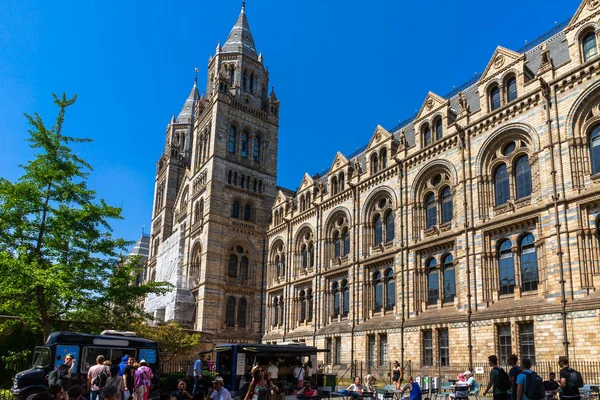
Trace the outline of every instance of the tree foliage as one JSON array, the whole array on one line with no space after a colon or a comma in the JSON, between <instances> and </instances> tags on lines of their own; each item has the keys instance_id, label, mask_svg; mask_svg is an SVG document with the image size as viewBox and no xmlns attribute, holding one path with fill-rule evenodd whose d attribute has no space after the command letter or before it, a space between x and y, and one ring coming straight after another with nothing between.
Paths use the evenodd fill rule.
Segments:
<instances>
[{"instance_id":1,"label":"tree foliage","mask_svg":"<svg viewBox=\"0 0 600 400\"><path fill-rule=\"evenodd\" d=\"M170 322L165 324L154 326L150 326L143 324L138 324L133 328L138 337L143 337L157 342L160 350L160 357L162 364L171 360L176 356L184 354L200 344L200 335L196 333L192 333L185 330L178 324L174 322Z\"/></svg>"},{"instance_id":2,"label":"tree foliage","mask_svg":"<svg viewBox=\"0 0 600 400\"><path fill-rule=\"evenodd\" d=\"M114 237L108 221L121 219L121 209L96 199L96 192L88 187L87 180L91 166L74 152L70 145L88 143L92 140L62 135L62 130L66 109L76 101L76 95L69 100L64 93L61 97L54 95L54 103L60 108L54 125L48 130L39 114L25 115L31 125L29 141L35 152L33 159L23 166L24 174L14 183L0 177L0 312L20 316L25 323L31 326L40 326L46 339L57 321L85 316L88 321L96 317L98 323L119 319L110 313L114 311L131 318L141 318L139 303L147 293L165 291L166 285L156 283L135 288L126 287L132 283L125 275L137 268L130 263L120 264L117 259L130 243L121 238Z\"/></svg>"}]
</instances>

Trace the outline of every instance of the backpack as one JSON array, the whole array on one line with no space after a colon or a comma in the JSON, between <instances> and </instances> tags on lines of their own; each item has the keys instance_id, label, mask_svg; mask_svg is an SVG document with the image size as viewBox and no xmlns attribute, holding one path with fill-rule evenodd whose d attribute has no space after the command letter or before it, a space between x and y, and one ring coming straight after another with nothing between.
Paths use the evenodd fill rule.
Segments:
<instances>
[{"instance_id":1,"label":"backpack","mask_svg":"<svg viewBox=\"0 0 600 400\"><path fill-rule=\"evenodd\" d=\"M106 385L108 378L107 368L105 367L95 378L92 383L92 385L100 388L104 388Z\"/></svg>"},{"instance_id":2,"label":"backpack","mask_svg":"<svg viewBox=\"0 0 600 400\"><path fill-rule=\"evenodd\" d=\"M495 382L495 384L500 391L507 391L511 389L512 387L511 381L509 376L504 369L503 369L499 367L494 367L494 369L497 369L499 373L498 376L497 382Z\"/></svg>"},{"instance_id":3,"label":"backpack","mask_svg":"<svg viewBox=\"0 0 600 400\"><path fill-rule=\"evenodd\" d=\"M58 369L53 369L48 375L48 384L49 386L57 384L58 385L62 386L63 384L63 378Z\"/></svg>"},{"instance_id":4,"label":"backpack","mask_svg":"<svg viewBox=\"0 0 600 400\"><path fill-rule=\"evenodd\" d=\"M577 371L571 368L568 369L569 375L567 381L567 386L568 386L572 388L579 388L583 387L583 380L581 374Z\"/></svg>"},{"instance_id":5,"label":"backpack","mask_svg":"<svg viewBox=\"0 0 600 400\"><path fill-rule=\"evenodd\" d=\"M545 392L542 380L536 372L532 372L528 373L524 372L523 373L526 377L524 388L524 392L528 399L533 400L542 400L545 396Z\"/></svg>"}]
</instances>

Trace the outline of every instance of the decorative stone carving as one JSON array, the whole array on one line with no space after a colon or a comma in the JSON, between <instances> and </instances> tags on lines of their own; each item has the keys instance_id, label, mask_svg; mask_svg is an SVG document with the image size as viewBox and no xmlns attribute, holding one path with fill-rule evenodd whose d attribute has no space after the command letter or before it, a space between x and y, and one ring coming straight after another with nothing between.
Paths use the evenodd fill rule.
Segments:
<instances>
[{"instance_id":1,"label":"decorative stone carving","mask_svg":"<svg viewBox=\"0 0 600 400\"><path fill-rule=\"evenodd\" d=\"M589 0L587 7L590 11L596 9L600 4L600 0Z\"/></svg>"},{"instance_id":2,"label":"decorative stone carving","mask_svg":"<svg viewBox=\"0 0 600 400\"><path fill-rule=\"evenodd\" d=\"M498 69L502 67L504 63L505 59L504 55L500 54L498 54L495 59L494 62L494 67Z\"/></svg>"},{"instance_id":3,"label":"decorative stone carving","mask_svg":"<svg viewBox=\"0 0 600 400\"><path fill-rule=\"evenodd\" d=\"M465 96L464 96L463 92L459 92L458 97L460 109L460 114L466 113L469 114L470 112L470 107L467 101Z\"/></svg>"}]
</instances>

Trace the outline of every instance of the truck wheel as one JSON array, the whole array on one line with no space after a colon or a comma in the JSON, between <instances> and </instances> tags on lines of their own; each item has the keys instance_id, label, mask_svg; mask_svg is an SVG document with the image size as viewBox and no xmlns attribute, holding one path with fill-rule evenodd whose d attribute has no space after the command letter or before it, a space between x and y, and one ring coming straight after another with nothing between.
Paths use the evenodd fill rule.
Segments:
<instances>
[{"instance_id":1,"label":"truck wheel","mask_svg":"<svg viewBox=\"0 0 600 400\"><path fill-rule=\"evenodd\" d=\"M27 395L23 397L26 400L33 400L33 397L42 392L43 391L38 390L38 391L27 392L29 393Z\"/></svg>"}]
</instances>

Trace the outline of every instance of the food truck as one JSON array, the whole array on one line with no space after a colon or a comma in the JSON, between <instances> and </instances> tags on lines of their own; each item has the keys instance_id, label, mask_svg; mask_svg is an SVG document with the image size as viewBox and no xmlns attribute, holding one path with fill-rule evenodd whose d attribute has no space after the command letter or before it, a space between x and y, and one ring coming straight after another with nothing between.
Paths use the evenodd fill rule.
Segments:
<instances>
[{"instance_id":1,"label":"food truck","mask_svg":"<svg viewBox=\"0 0 600 400\"><path fill-rule=\"evenodd\" d=\"M44 346L36 347L34 353L31 368L16 374L11 391L15 398L22 400L28 400L38 393L44 391L48 388L48 376L51 371L64 363L64 357L70 353L76 361L70 380L72 384L82 384L86 381L88 369L96 363L96 356L102 355L113 364L119 364L125 355L133 356L138 361L145 360L154 373L149 398L159 397L159 367L158 346L156 342L141 338L135 337L135 333L122 331L104 331L99 335L85 334L73 332L54 332L50 334Z\"/></svg>"}]
</instances>

